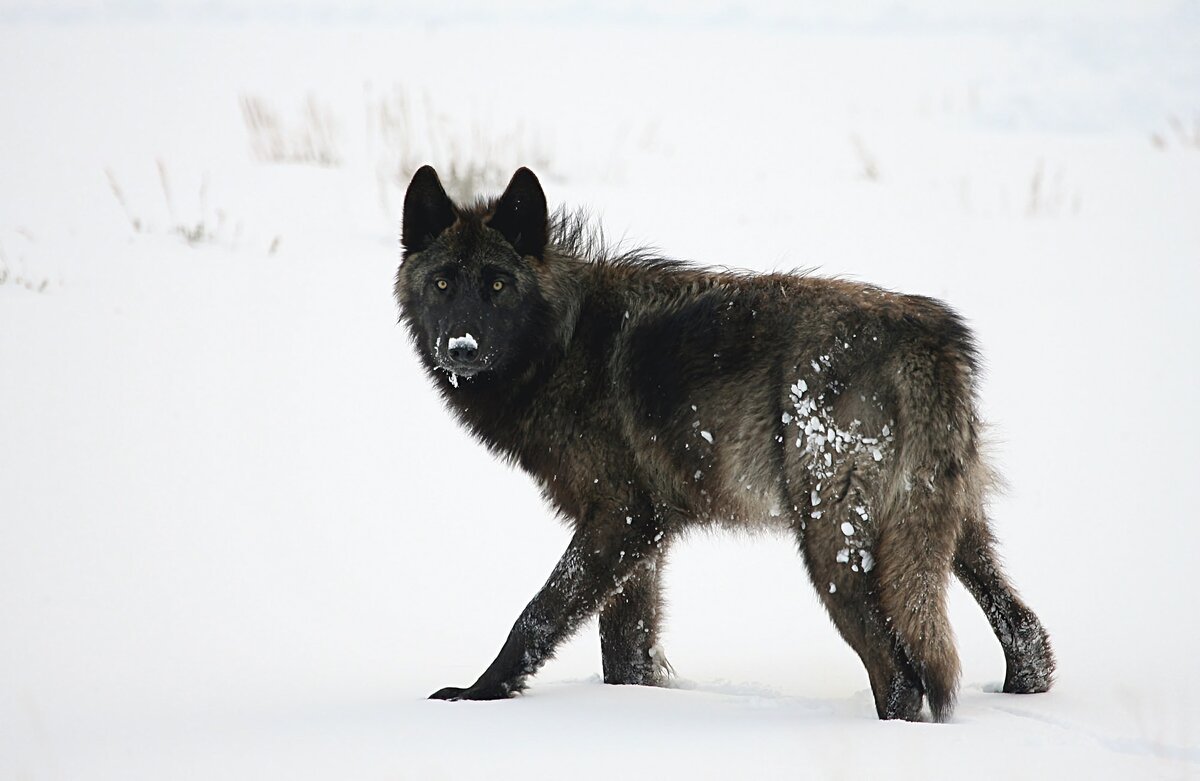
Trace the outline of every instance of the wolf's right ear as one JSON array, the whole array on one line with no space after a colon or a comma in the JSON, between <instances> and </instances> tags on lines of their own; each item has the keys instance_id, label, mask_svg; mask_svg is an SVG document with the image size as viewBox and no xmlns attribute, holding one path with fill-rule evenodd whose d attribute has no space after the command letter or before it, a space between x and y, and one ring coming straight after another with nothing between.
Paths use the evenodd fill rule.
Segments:
<instances>
[{"instance_id":1,"label":"wolf's right ear","mask_svg":"<svg viewBox=\"0 0 1200 781\"><path fill-rule=\"evenodd\" d=\"M420 252L455 222L456 214L454 206L444 189L434 169L429 165L424 165L414 174L406 193L404 204L401 241L404 248L410 252Z\"/></svg>"}]
</instances>

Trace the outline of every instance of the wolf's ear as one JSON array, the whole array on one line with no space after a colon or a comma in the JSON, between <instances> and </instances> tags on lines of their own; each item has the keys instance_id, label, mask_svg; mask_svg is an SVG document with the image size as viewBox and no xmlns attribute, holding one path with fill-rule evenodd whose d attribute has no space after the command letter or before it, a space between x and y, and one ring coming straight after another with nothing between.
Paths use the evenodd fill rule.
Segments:
<instances>
[{"instance_id":1,"label":"wolf's ear","mask_svg":"<svg viewBox=\"0 0 1200 781\"><path fill-rule=\"evenodd\" d=\"M528 168L522 167L516 171L498 202L488 225L502 234L521 256L532 256L541 259L547 242L547 201L538 179Z\"/></svg>"},{"instance_id":2,"label":"wolf's ear","mask_svg":"<svg viewBox=\"0 0 1200 781\"><path fill-rule=\"evenodd\" d=\"M411 252L422 251L445 230L453 224L456 218L455 208L446 193L434 169L428 165L424 165L414 174L406 193L404 204L401 242L405 249Z\"/></svg>"}]
</instances>

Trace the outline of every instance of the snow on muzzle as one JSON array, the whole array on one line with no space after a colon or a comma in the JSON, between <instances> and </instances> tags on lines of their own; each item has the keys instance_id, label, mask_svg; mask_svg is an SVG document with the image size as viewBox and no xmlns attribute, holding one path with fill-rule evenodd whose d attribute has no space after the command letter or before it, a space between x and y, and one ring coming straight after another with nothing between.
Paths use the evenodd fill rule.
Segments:
<instances>
[{"instance_id":1,"label":"snow on muzzle","mask_svg":"<svg viewBox=\"0 0 1200 781\"><path fill-rule=\"evenodd\" d=\"M449 337L446 341L445 351L440 362L445 369L464 376L469 376L484 368L486 362L476 337L469 332L465 332L461 335Z\"/></svg>"}]
</instances>

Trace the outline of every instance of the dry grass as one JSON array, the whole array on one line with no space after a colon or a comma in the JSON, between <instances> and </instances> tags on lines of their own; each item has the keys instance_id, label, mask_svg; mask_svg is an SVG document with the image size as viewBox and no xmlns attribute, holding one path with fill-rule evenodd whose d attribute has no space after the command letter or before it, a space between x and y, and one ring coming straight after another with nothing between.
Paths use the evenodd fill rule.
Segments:
<instances>
[{"instance_id":1,"label":"dry grass","mask_svg":"<svg viewBox=\"0 0 1200 781\"><path fill-rule=\"evenodd\" d=\"M114 170L106 167L105 172L110 190L135 234L171 235L179 238L189 246L196 247L206 245L221 246L236 250L243 245L244 224L241 220L231 219L225 209L209 207L209 176L206 172L200 179L194 200L190 200L186 209L178 208L176 195L169 168L161 158L155 160L159 186L168 218L165 225L159 226L144 217L127 196ZM268 255L274 255L282 238L276 235L266 250Z\"/></svg>"},{"instance_id":2,"label":"dry grass","mask_svg":"<svg viewBox=\"0 0 1200 781\"><path fill-rule=\"evenodd\" d=\"M880 171L877 159L870 151L858 134L851 134L850 139L859 163L861 176L868 181L875 182L880 181Z\"/></svg>"},{"instance_id":3,"label":"dry grass","mask_svg":"<svg viewBox=\"0 0 1200 781\"><path fill-rule=\"evenodd\" d=\"M10 285L21 288L37 293L45 293L50 285L50 280L46 277L29 273L25 268L25 258L21 255L11 261L2 243L0 243L0 286Z\"/></svg>"},{"instance_id":4,"label":"dry grass","mask_svg":"<svg viewBox=\"0 0 1200 781\"><path fill-rule=\"evenodd\" d=\"M1039 158L1030 179L1027 195L1025 213L1027 217L1058 217L1068 215L1078 215L1082 205L1081 195L1067 184L1065 170L1060 167L1055 169L1052 175L1048 177L1044 160Z\"/></svg>"},{"instance_id":5,"label":"dry grass","mask_svg":"<svg viewBox=\"0 0 1200 781\"><path fill-rule=\"evenodd\" d=\"M365 90L367 153L373 161L381 208L390 218L396 214L396 206L413 174L424 163L434 164L451 198L462 201L472 198L481 192L497 191L505 185L517 166L524 165L534 168L540 173L554 173L542 137L521 122L506 124L487 120L477 115L452 117L438 110L427 93L415 95L401 86L377 93L368 85Z\"/></svg>"},{"instance_id":6,"label":"dry grass","mask_svg":"<svg viewBox=\"0 0 1200 781\"><path fill-rule=\"evenodd\" d=\"M238 99L252 154L259 161L272 164L297 164L331 167L345 166L347 159L365 159L374 176L380 206L389 220L393 220L410 178L422 164L434 164L450 196L460 201L502 188L517 166L528 165L543 173L554 173L541 135L521 122L496 121L469 110L451 115L435 104L427 92L415 93L399 85L377 91L369 83L364 87L363 106L365 119L362 149L346 145L339 129L353 124L339 117L311 91L290 119L263 96L243 93Z\"/></svg>"},{"instance_id":7,"label":"dry grass","mask_svg":"<svg viewBox=\"0 0 1200 781\"><path fill-rule=\"evenodd\" d=\"M1188 149L1200 150L1200 112L1193 117L1190 125L1183 119L1177 115L1172 115L1167 119L1168 130L1151 132L1151 143L1160 150L1166 150L1172 146Z\"/></svg>"},{"instance_id":8,"label":"dry grass","mask_svg":"<svg viewBox=\"0 0 1200 781\"><path fill-rule=\"evenodd\" d=\"M306 164L324 167L336 167L342 164L343 156L339 149L339 130L332 112L310 92L293 120L285 120L282 114L265 99L258 95L242 94L239 99L244 124L249 134L252 152L261 162Z\"/></svg>"}]
</instances>

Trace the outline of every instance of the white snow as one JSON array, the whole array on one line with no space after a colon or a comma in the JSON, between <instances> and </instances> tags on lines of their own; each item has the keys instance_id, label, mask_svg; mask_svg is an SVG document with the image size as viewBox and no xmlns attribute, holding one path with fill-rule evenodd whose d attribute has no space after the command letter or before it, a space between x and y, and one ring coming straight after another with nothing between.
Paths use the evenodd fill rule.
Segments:
<instances>
[{"instance_id":1,"label":"white snow","mask_svg":"<svg viewBox=\"0 0 1200 781\"><path fill-rule=\"evenodd\" d=\"M713 436L710 432L706 430L700 431L700 436L704 439L711 444L714 441Z\"/></svg>"},{"instance_id":2,"label":"white snow","mask_svg":"<svg viewBox=\"0 0 1200 781\"><path fill-rule=\"evenodd\" d=\"M1165 566L1160 548L1199 549L1200 461L1198 260L1200 24L1192 4L899 1L809 8L792 4L606 7L523 2L502 12L475 0L451 5L303 0L284 14L276 4L17 2L0 6L0 402L0 777L30 779L597 778L611 776L616 746L631 777L756 777L1185 778L1200 775L1200 628L1190 567ZM569 540L535 486L489 454L443 408L397 321L392 295L404 171L434 163L450 187L473 180L495 195L518 165L536 169L552 202L592 207L610 232L685 257L766 271L802 267L948 300L972 324L989 370L978 381L996 462L1011 488L989 506L1009 574L1051 630L1061 666L1055 690L1035 697L997 694L1005 662L980 610L956 584L949 607L964 668L954 724L877 724L865 670L828 621L790 538L709 533L674 541L664 579L670 610L660 640L681 674L668 689L602 686L595 621L582 629L512 703L428 703L429 692L476 679ZM845 556L865 573L881 565L865 549ZM243 110L276 120L250 129ZM795 356L798 379L816 353ZM871 434L886 443L900 420Z\"/></svg>"},{"instance_id":3,"label":"white snow","mask_svg":"<svg viewBox=\"0 0 1200 781\"><path fill-rule=\"evenodd\" d=\"M840 525L840 529L843 535L849 537L854 535L855 531L854 526L849 522L844 522Z\"/></svg>"},{"instance_id":4,"label":"white snow","mask_svg":"<svg viewBox=\"0 0 1200 781\"><path fill-rule=\"evenodd\" d=\"M477 349L478 345L477 340L469 332L462 336L453 337L448 340L448 349L464 348L469 349Z\"/></svg>"},{"instance_id":5,"label":"white snow","mask_svg":"<svg viewBox=\"0 0 1200 781\"><path fill-rule=\"evenodd\" d=\"M835 391L830 390L815 397L808 392L808 386L802 379L791 385L789 399L796 413L795 419L798 431L795 446L803 450L807 457L805 465L810 475L823 480L829 479L837 472L843 461L869 448L875 461L882 461L883 455L880 447L870 447L867 443L878 443L880 438L866 436L861 430L862 422L855 418L846 429L840 428L834 418L833 407ZM827 365L833 365L830 356L822 356L821 360ZM890 444L892 437L884 436L885 444Z\"/></svg>"}]
</instances>

